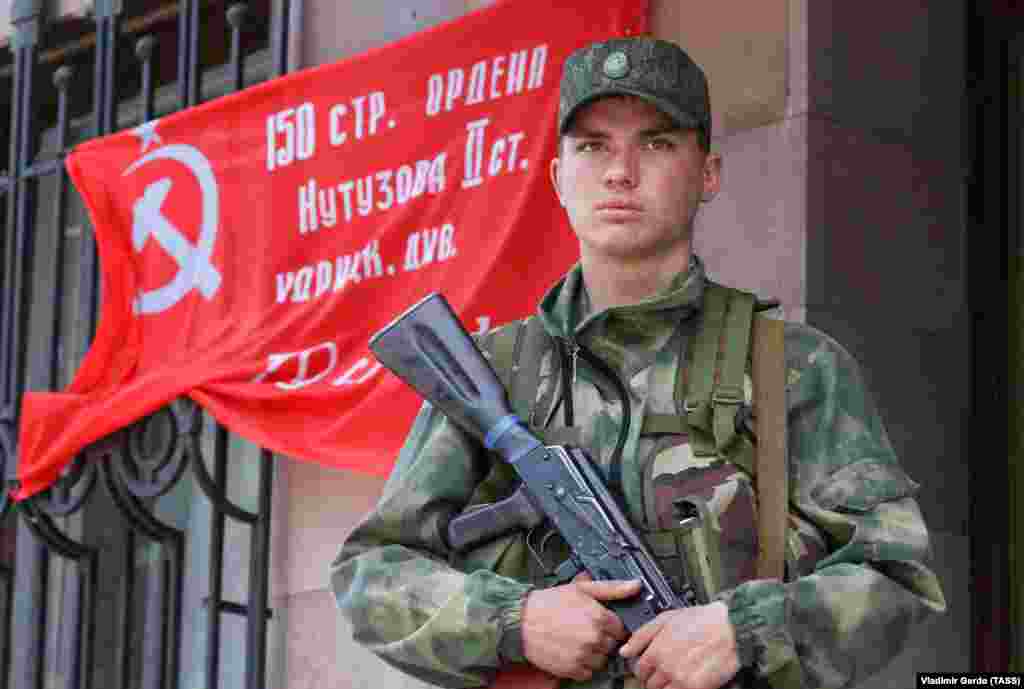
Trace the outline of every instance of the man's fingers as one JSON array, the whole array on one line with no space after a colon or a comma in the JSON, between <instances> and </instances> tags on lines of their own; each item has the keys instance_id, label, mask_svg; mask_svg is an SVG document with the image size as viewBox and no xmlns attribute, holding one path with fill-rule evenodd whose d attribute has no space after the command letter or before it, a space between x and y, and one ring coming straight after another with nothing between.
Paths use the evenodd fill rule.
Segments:
<instances>
[{"instance_id":1,"label":"man's fingers","mask_svg":"<svg viewBox=\"0 0 1024 689\"><path fill-rule=\"evenodd\" d=\"M635 595L641 591L642 585L639 580L623 581L591 581L581 580L576 583L581 590L596 599L601 601L618 600L628 598Z\"/></svg>"},{"instance_id":2,"label":"man's fingers","mask_svg":"<svg viewBox=\"0 0 1024 689\"><path fill-rule=\"evenodd\" d=\"M629 641L620 648L619 652L622 656L627 658L640 656L657 634L663 625L663 621L659 617L652 620L638 629L630 636Z\"/></svg>"}]
</instances>

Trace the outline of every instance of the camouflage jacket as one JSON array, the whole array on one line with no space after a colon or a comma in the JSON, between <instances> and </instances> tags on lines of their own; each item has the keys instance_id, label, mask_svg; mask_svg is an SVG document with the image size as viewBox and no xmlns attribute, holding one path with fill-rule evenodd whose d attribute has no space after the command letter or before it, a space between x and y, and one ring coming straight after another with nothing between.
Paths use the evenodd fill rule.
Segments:
<instances>
[{"instance_id":1,"label":"camouflage jacket","mask_svg":"<svg viewBox=\"0 0 1024 689\"><path fill-rule=\"evenodd\" d=\"M834 341L809 326L787 322L785 330L790 476L790 533L787 554L787 581L750 579L750 572L729 571L731 559L723 554L722 587L714 595L727 603L743 664L775 687L846 687L877 671L902 648L912 625L946 606L938 581L925 563L929 553L928 533L913 495L918 486L902 471L851 356ZM377 506L348 537L331 568L332 589L357 641L400 670L444 687L485 685L503 663L523 662L519 623L524 595L544 582L528 565L521 534L509 535L460 557L448 551L442 534L449 519L468 505L495 499L491 456L429 404L422 407ZM749 491L750 477L727 461L697 461L684 438L640 434L645 413L680 413L672 394L686 339L699 322L705 275L697 258L663 295L635 304L591 314L578 265L542 301L537 312L549 334L583 345L611 366L627 386L632 403L620 470L626 509L640 530L657 531L657 486L666 476L691 476L710 509L712 523L742 548L743 534L753 532L754 506L744 524L743 510L733 509ZM579 366L571 386L577 441L606 472L622 422L622 404L585 366ZM545 418L530 419L537 431L547 434L564 424L564 396L549 353L544 354L538 396L555 400ZM587 683L564 682L562 686L615 687L610 677L599 675Z\"/></svg>"}]
</instances>

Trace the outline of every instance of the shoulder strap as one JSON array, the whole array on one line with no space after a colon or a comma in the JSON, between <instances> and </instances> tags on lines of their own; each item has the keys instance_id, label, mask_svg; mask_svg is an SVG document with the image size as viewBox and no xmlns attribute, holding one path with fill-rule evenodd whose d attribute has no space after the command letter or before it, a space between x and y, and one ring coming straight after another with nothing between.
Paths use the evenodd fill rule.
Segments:
<instances>
[{"instance_id":1,"label":"shoulder strap","mask_svg":"<svg viewBox=\"0 0 1024 689\"><path fill-rule=\"evenodd\" d=\"M688 426L707 431L703 434L691 434L691 445L696 456L725 456L730 454L736 437L736 416L745 399L744 388L744 376L748 359L751 326L756 299L753 294L708 282L705 291L701 326L691 345L688 374L677 378L677 399L681 399L685 388L685 412Z\"/></svg>"},{"instance_id":2,"label":"shoulder strap","mask_svg":"<svg viewBox=\"0 0 1024 689\"><path fill-rule=\"evenodd\" d=\"M715 372L728 304L728 292L709 282L705 290L701 326L693 339L689 351L689 364L685 367L681 361L677 380L677 399L685 399L684 407L687 425L692 428L710 430L712 418L711 400L715 382ZM694 454L698 456L713 456L717 454L714 445L702 434L691 434L690 441Z\"/></svg>"},{"instance_id":3,"label":"shoulder strap","mask_svg":"<svg viewBox=\"0 0 1024 689\"><path fill-rule=\"evenodd\" d=\"M758 532L759 552L757 566L757 578L772 578L783 580L785 572L785 546L788 517L788 477L787 466L784 337L784 322L757 315L753 325L752 371L756 414L755 424L757 436L756 458L758 509Z\"/></svg>"},{"instance_id":4,"label":"shoulder strap","mask_svg":"<svg viewBox=\"0 0 1024 689\"><path fill-rule=\"evenodd\" d=\"M681 365L677 381L677 400L685 396L686 424L706 432L690 434L691 447L698 456L725 456L738 463L755 476L758 499L758 541L760 545L757 569L759 578L784 578L786 528L788 519L788 491L784 356L784 325L782 321L754 315L757 305L755 295L708 282L705 294L703 323L691 346L689 367ZM747 451L749 444L736 442L736 414L746 398L742 383L749 355L754 392L755 426L757 445L752 458Z\"/></svg>"},{"instance_id":5,"label":"shoulder strap","mask_svg":"<svg viewBox=\"0 0 1024 689\"><path fill-rule=\"evenodd\" d=\"M741 405L745 403L744 379L749 352L755 297L751 293L734 290L729 296L717 358L714 386L711 398L713 430L716 451L720 456L728 454L736 438L736 417Z\"/></svg>"}]
</instances>

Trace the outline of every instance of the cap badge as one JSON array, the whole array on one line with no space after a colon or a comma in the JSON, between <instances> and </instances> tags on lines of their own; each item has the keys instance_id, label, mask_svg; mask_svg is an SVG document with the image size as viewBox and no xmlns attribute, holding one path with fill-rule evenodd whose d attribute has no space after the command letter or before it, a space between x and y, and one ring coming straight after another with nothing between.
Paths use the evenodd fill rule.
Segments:
<instances>
[{"instance_id":1,"label":"cap badge","mask_svg":"<svg viewBox=\"0 0 1024 689\"><path fill-rule=\"evenodd\" d=\"M615 79L619 79L624 77L629 73L630 69L629 61L627 55L621 51L615 51L608 55L603 64L603 72L608 78Z\"/></svg>"}]
</instances>

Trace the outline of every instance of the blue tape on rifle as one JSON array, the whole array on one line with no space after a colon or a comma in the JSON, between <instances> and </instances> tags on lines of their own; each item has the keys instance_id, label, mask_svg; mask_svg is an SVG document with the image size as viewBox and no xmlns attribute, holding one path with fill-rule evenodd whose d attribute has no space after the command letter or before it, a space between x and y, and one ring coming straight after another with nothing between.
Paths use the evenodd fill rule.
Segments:
<instances>
[{"instance_id":1,"label":"blue tape on rifle","mask_svg":"<svg viewBox=\"0 0 1024 689\"><path fill-rule=\"evenodd\" d=\"M493 450L500 439L510 428L521 424L519 417L513 414L502 417L487 433L484 440L485 447L490 450Z\"/></svg>"}]
</instances>

